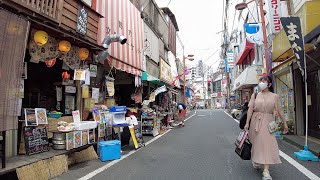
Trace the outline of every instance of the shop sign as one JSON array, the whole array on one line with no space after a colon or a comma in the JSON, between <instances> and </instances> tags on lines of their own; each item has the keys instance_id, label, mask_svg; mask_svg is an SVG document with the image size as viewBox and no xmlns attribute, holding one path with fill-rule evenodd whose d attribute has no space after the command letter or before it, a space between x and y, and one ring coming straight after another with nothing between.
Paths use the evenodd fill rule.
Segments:
<instances>
[{"instance_id":1,"label":"shop sign","mask_svg":"<svg viewBox=\"0 0 320 180\"><path fill-rule=\"evenodd\" d=\"M97 69L98 71L97 65L90 64L90 77L96 77L97 75Z\"/></svg>"},{"instance_id":2,"label":"shop sign","mask_svg":"<svg viewBox=\"0 0 320 180\"><path fill-rule=\"evenodd\" d=\"M227 56L227 60L229 70L230 69L234 67L234 51L231 49L229 49L226 54Z\"/></svg>"},{"instance_id":3,"label":"shop sign","mask_svg":"<svg viewBox=\"0 0 320 180\"><path fill-rule=\"evenodd\" d=\"M159 67L155 65L151 62L150 61L152 60L147 60L146 63L146 72L152 76L159 79L159 72L160 74L159 70Z\"/></svg>"},{"instance_id":4,"label":"shop sign","mask_svg":"<svg viewBox=\"0 0 320 180\"><path fill-rule=\"evenodd\" d=\"M214 98L217 97L217 93L212 93L211 96L212 97Z\"/></svg>"},{"instance_id":5,"label":"shop sign","mask_svg":"<svg viewBox=\"0 0 320 180\"><path fill-rule=\"evenodd\" d=\"M281 28L281 24L280 20L281 14L281 7L280 0L268 0L269 14L268 12L270 21L269 21L271 28L273 34L280 32Z\"/></svg>"},{"instance_id":6,"label":"shop sign","mask_svg":"<svg viewBox=\"0 0 320 180\"><path fill-rule=\"evenodd\" d=\"M161 57L160 62L160 80L161 80L167 83L171 84L172 80L172 77L171 68Z\"/></svg>"},{"instance_id":7,"label":"shop sign","mask_svg":"<svg viewBox=\"0 0 320 180\"><path fill-rule=\"evenodd\" d=\"M225 71L226 73L230 73L230 69L228 65L228 59L226 58L224 59L225 67Z\"/></svg>"},{"instance_id":8,"label":"shop sign","mask_svg":"<svg viewBox=\"0 0 320 180\"><path fill-rule=\"evenodd\" d=\"M282 17L281 20L282 25L290 43L292 49L295 54L297 61L298 66L301 72L302 76L304 76L305 59L304 40L302 33L301 26L300 17Z\"/></svg>"},{"instance_id":9,"label":"shop sign","mask_svg":"<svg viewBox=\"0 0 320 180\"><path fill-rule=\"evenodd\" d=\"M164 85L160 87L155 90L155 96L157 96L159 94L167 91L167 89L165 85Z\"/></svg>"},{"instance_id":10,"label":"shop sign","mask_svg":"<svg viewBox=\"0 0 320 180\"><path fill-rule=\"evenodd\" d=\"M78 10L77 25L77 29L76 27L77 32L83 35L85 35L87 32L88 15L88 10L87 10L83 7L79 6Z\"/></svg>"},{"instance_id":11,"label":"shop sign","mask_svg":"<svg viewBox=\"0 0 320 180\"><path fill-rule=\"evenodd\" d=\"M145 55L147 55L150 59L156 63L159 63L159 39L151 29L145 22L144 25L144 35L146 42L147 46L145 48Z\"/></svg>"},{"instance_id":12,"label":"shop sign","mask_svg":"<svg viewBox=\"0 0 320 180\"><path fill-rule=\"evenodd\" d=\"M65 86L65 93L76 93L76 87L72 86Z\"/></svg>"}]
</instances>

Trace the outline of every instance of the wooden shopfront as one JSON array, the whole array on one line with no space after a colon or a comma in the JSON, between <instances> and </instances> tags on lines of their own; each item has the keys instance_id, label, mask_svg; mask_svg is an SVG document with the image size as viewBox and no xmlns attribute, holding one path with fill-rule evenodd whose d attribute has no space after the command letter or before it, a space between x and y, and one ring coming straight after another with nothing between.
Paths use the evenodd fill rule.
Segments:
<instances>
[{"instance_id":1,"label":"wooden shopfront","mask_svg":"<svg viewBox=\"0 0 320 180\"><path fill-rule=\"evenodd\" d=\"M86 4L81 1L71 0L37 0L33 1L13 0L4 0L1 4L0 12L2 17L0 23L0 30L2 37L0 43L0 51L3 51L5 46L8 48L5 53L0 53L0 62L5 68L0 70L1 87L0 92L1 96L0 101L0 107L4 113L0 115L0 130L3 132L1 137L8 140L6 145L2 140L2 157L13 158L7 159L3 158L2 168L0 174L8 171L12 171L19 166L24 165L25 161L21 164L13 163L12 159L17 162L20 156L15 157L23 149L28 147L20 144L20 140L24 140L22 130L25 126L24 109L44 108L47 112L52 110L59 111L66 108L66 103L59 102L57 90L57 87L69 85L71 90L75 89L74 98L74 106L72 110L82 110L81 86L79 81L73 81L74 71L78 69L84 69L92 64L98 65L94 58L96 53L103 49L97 44L98 21L102 16ZM42 126L46 126L48 132L51 127L50 123L46 123ZM71 114L62 118L66 119L68 116L72 118ZM49 157L53 155L51 148L51 154ZM62 76L68 74L71 76ZM11 86L5 86L9 83ZM5 169L7 160L8 164Z\"/></svg>"}]
</instances>

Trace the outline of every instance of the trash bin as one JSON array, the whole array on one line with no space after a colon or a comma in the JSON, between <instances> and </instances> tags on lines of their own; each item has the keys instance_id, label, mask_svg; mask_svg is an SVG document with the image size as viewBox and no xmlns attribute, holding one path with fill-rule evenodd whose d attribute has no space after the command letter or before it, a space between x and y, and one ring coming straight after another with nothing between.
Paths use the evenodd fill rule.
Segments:
<instances>
[{"instance_id":1,"label":"trash bin","mask_svg":"<svg viewBox=\"0 0 320 180\"><path fill-rule=\"evenodd\" d=\"M109 141L105 141L99 142L99 148L100 156L100 160L104 162L105 161L113 160L122 158L121 157L121 142L118 140L113 140Z\"/></svg>"}]
</instances>

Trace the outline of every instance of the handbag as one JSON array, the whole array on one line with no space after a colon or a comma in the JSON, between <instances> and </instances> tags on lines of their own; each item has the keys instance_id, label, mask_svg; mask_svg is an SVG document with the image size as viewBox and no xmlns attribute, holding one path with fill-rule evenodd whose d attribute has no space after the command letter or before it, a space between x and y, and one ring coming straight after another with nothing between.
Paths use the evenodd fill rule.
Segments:
<instances>
[{"instance_id":1,"label":"handbag","mask_svg":"<svg viewBox=\"0 0 320 180\"><path fill-rule=\"evenodd\" d=\"M271 134L277 131L278 129L278 124L275 120L271 122L268 124L268 129L270 134Z\"/></svg>"},{"instance_id":2,"label":"handbag","mask_svg":"<svg viewBox=\"0 0 320 180\"><path fill-rule=\"evenodd\" d=\"M275 120L269 123L268 126L268 130L270 134L271 134L277 131L278 130L279 122L275 119ZM276 102L275 107L274 114L274 118L276 118L278 115L278 105Z\"/></svg>"},{"instance_id":3,"label":"handbag","mask_svg":"<svg viewBox=\"0 0 320 180\"><path fill-rule=\"evenodd\" d=\"M236 138L235 146L236 144L235 152L239 155L241 159L246 160L250 160L251 158L251 151L252 145L249 140L248 137L248 132L244 130L242 131L241 131L237 139Z\"/></svg>"},{"instance_id":4,"label":"handbag","mask_svg":"<svg viewBox=\"0 0 320 180\"><path fill-rule=\"evenodd\" d=\"M239 156L242 160L250 160L251 158L251 151L252 145L248 139L246 139L243 144L239 149L238 145L235 150L235 151Z\"/></svg>"},{"instance_id":5,"label":"handbag","mask_svg":"<svg viewBox=\"0 0 320 180\"><path fill-rule=\"evenodd\" d=\"M247 117L247 113L249 109L249 108L250 107L246 108L247 109L243 111L240 118L239 123L239 125L240 129L244 129L245 123L246 125ZM254 98L255 96L254 102L254 104L257 96L257 93L255 93L255 94ZM249 129L250 127L251 121L251 117L249 123Z\"/></svg>"}]
</instances>

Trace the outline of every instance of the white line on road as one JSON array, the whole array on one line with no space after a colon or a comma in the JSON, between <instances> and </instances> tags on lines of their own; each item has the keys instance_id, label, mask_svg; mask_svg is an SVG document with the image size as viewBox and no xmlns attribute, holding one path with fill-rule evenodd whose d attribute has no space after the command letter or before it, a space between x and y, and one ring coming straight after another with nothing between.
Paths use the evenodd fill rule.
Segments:
<instances>
[{"instance_id":1,"label":"white line on road","mask_svg":"<svg viewBox=\"0 0 320 180\"><path fill-rule=\"evenodd\" d=\"M138 151L142 149L142 148L139 149L130 151L129 153L121 157L121 159L112 161L109 163L94 171L93 171L78 180L87 180L106 170L119 162L130 156ZM169 130L164 133L165 134L159 135L146 143L145 142L145 146L149 145L150 144L156 140L160 138L172 130L173 129L169 129ZM184 120L187 121L195 115L196 115L197 112L195 110L195 113L189 117Z\"/></svg>"},{"instance_id":2,"label":"white line on road","mask_svg":"<svg viewBox=\"0 0 320 180\"><path fill-rule=\"evenodd\" d=\"M198 115L198 117L202 117L206 115Z\"/></svg>"},{"instance_id":3,"label":"white line on road","mask_svg":"<svg viewBox=\"0 0 320 180\"><path fill-rule=\"evenodd\" d=\"M300 164L289 156L280 150L279 149L279 153L281 157L282 157L296 168L310 179L313 180L320 180L320 178L316 175Z\"/></svg>"},{"instance_id":4,"label":"white line on road","mask_svg":"<svg viewBox=\"0 0 320 180\"><path fill-rule=\"evenodd\" d=\"M316 175L303 166L286 154L280 150L279 151L279 155L282 157L293 166L306 176L310 179L313 180L320 180L320 178ZM239 121L235 119L228 113L224 111L224 113L225 113L238 123L239 123Z\"/></svg>"},{"instance_id":5,"label":"white line on road","mask_svg":"<svg viewBox=\"0 0 320 180\"><path fill-rule=\"evenodd\" d=\"M231 118L238 123L240 122L238 120L233 118L230 114L225 111L223 112L226 114Z\"/></svg>"}]
</instances>

